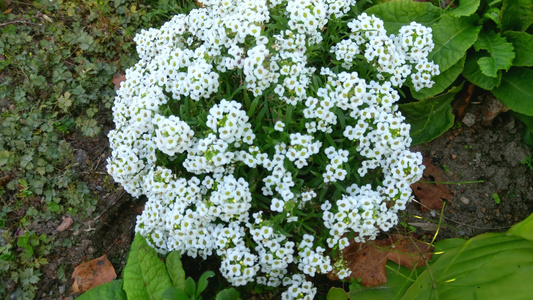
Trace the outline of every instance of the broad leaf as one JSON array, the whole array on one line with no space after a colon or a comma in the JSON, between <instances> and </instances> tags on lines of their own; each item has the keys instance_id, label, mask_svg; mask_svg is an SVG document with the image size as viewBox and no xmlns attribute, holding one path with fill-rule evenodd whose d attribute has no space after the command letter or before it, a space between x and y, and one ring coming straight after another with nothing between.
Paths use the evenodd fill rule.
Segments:
<instances>
[{"instance_id":1,"label":"broad leaf","mask_svg":"<svg viewBox=\"0 0 533 300\"><path fill-rule=\"evenodd\" d=\"M468 16L469 16L475 13L478 8L480 4L480 0L461 0L458 7L451 10L448 14L455 17Z\"/></svg>"},{"instance_id":2,"label":"broad leaf","mask_svg":"<svg viewBox=\"0 0 533 300\"><path fill-rule=\"evenodd\" d=\"M498 76L497 72L502 69L506 71L512 66L512 62L515 57L514 46L498 33L492 31L480 33L477 40L474 45L475 50L478 51L482 49L488 51L490 55L489 57L483 57L478 60L478 64L483 74L487 76L496 78Z\"/></svg>"},{"instance_id":3,"label":"broad leaf","mask_svg":"<svg viewBox=\"0 0 533 300\"><path fill-rule=\"evenodd\" d=\"M503 33L507 40L512 43L514 47L515 57L513 61L513 66L533 66L533 57L532 53L533 47L533 35L523 32L512 31L508 31Z\"/></svg>"},{"instance_id":4,"label":"broad leaf","mask_svg":"<svg viewBox=\"0 0 533 300\"><path fill-rule=\"evenodd\" d=\"M159 259L155 250L147 244L146 240L141 235L137 233L132 244L126 265L124 269L124 289L129 299L162 299L162 294L167 288L172 286L171 280L168 274L164 263Z\"/></svg>"},{"instance_id":5,"label":"broad leaf","mask_svg":"<svg viewBox=\"0 0 533 300\"><path fill-rule=\"evenodd\" d=\"M424 299L422 300L435 299L445 300L458 299L530 299L533 289L529 282L533 281L533 242L514 236L508 236L504 233L490 233L477 236L450 250L446 251L424 270L406 292L402 299L409 300Z\"/></svg>"},{"instance_id":6,"label":"broad leaf","mask_svg":"<svg viewBox=\"0 0 533 300\"><path fill-rule=\"evenodd\" d=\"M501 73L499 73L497 78L487 76L482 73L479 67L478 62L479 59L485 57L482 53L475 52L467 54L467 56L463 72L463 76L469 81L474 84L486 90L491 90L495 87L499 85L501 80Z\"/></svg>"},{"instance_id":7,"label":"broad leaf","mask_svg":"<svg viewBox=\"0 0 533 300\"><path fill-rule=\"evenodd\" d=\"M216 300L240 300L240 294L233 288L226 288L218 293L215 299Z\"/></svg>"},{"instance_id":8,"label":"broad leaf","mask_svg":"<svg viewBox=\"0 0 533 300\"><path fill-rule=\"evenodd\" d=\"M509 235L521 237L530 241L533 241L533 214L530 215L530 216L521 222L513 226L507 231L507 235Z\"/></svg>"},{"instance_id":9,"label":"broad leaf","mask_svg":"<svg viewBox=\"0 0 533 300\"><path fill-rule=\"evenodd\" d=\"M126 295L123 289L123 280L121 279L119 280L114 280L91 289L83 294L76 299L81 300L99 300L103 299L114 300L127 300Z\"/></svg>"},{"instance_id":10,"label":"broad leaf","mask_svg":"<svg viewBox=\"0 0 533 300\"><path fill-rule=\"evenodd\" d=\"M365 12L370 15L374 15L384 21L384 26L388 34L396 34L402 26L408 25L413 21L426 26L429 26L435 22L441 16L441 10L437 7L427 2L416 2L409 0L402 0L398 1L392 1L370 7Z\"/></svg>"},{"instance_id":11,"label":"broad leaf","mask_svg":"<svg viewBox=\"0 0 533 300\"><path fill-rule=\"evenodd\" d=\"M532 82L533 74L533 70L527 68L519 67L517 68L513 68L502 76L502 81L499 87L492 90L493 94L512 110L526 115L533 116L533 86Z\"/></svg>"},{"instance_id":12,"label":"broad leaf","mask_svg":"<svg viewBox=\"0 0 533 300\"><path fill-rule=\"evenodd\" d=\"M458 62L464 55L469 48L473 45L476 40L481 27L482 26L474 26L476 19L473 17L466 17L456 18L445 14L440 21L432 26L433 32L433 38L435 45L433 51L429 54L428 59L433 61L440 66L440 71L443 72Z\"/></svg>"},{"instance_id":13,"label":"broad leaf","mask_svg":"<svg viewBox=\"0 0 533 300\"><path fill-rule=\"evenodd\" d=\"M174 287L183 292L185 288L185 281L186 279L185 272L183 269L180 255L178 251L173 251L167 255L166 260L166 266Z\"/></svg>"},{"instance_id":14,"label":"broad leaf","mask_svg":"<svg viewBox=\"0 0 533 300\"><path fill-rule=\"evenodd\" d=\"M331 287L333 288L330 288L327 295L326 300L349 300L348 295L344 289L335 287Z\"/></svg>"},{"instance_id":15,"label":"broad leaf","mask_svg":"<svg viewBox=\"0 0 533 300\"><path fill-rule=\"evenodd\" d=\"M431 88L425 88L417 91L412 87L410 86L411 93L414 98L421 100L427 98L432 97L442 92L447 88L451 86L452 84L462 72L464 67L466 55L461 59L454 65L447 70L443 72L439 75L432 78L435 83Z\"/></svg>"},{"instance_id":16,"label":"broad leaf","mask_svg":"<svg viewBox=\"0 0 533 300\"><path fill-rule=\"evenodd\" d=\"M530 26L533 22L533 0L504 0L502 6L502 26L504 30L526 31Z\"/></svg>"},{"instance_id":17,"label":"broad leaf","mask_svg":"<svg viewBox=\"0 0 533 300\"><path fill-rule=\"evenodd\" d=\"M430 98L417 102L400 105L400 109L405 117L407 122L411 125L411 129L410 134L413 140L412 145L418 144L432 140L440 135L453 126L454 118L450 104L454 97L462 88L462 85L453 88L447 93L438 97Z\"/></svg>"},{"instance_id":18,"label":"broad leaf","mask_svg":"<svg viewBox=\"0 0 533 300\"><path fill-rule=\"evenodd\" d=\"M386 270L387 282L384 284L379 286L367 288L360 284L356 283L351 284L349 293L350 299L365 300L374 300L378 299L383 300L401 299L400 298L416 279L416 272L421 272L421 269L415 270L411 270L403 266L402 266L390 261L386 263Z\"/></svg>"}]
</instances>

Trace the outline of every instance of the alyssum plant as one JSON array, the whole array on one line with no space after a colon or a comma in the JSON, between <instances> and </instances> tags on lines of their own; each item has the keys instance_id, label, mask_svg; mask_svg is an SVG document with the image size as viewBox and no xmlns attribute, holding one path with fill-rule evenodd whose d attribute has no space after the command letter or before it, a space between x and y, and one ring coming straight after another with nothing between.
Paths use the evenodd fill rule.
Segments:
<instances>
[{"instance_id":1,"label":"alyssum plant","mask_svg":"<svg viewBox=\"0 0 533 300\"><path fill-rule=\"evenodd\" d=\"M160 254L176 250L194 257L216 255L221 259L220 273L235 287L254 282L273 287L284 286L283 299L312 298L317 291L306 277L333 271L342 279L349 275L341 251L351 240L362 241L375 238L380 231L386 231L398 222L397 214L412 197L409 185L422 177L421 154L409 152L409 127L395 105L400 96L396 90L405 84L417 89L432 86L431 76L439 73L438 67L426 59L433 46L431 30L415 23L402 27L397 35L387 36L381 20L365 14L356 15L355 1L309 0L262 1L258 0L205 0L202 7L175 17L159 29L144 30L135 37L141 61L126 72L126 79L117 93L113 110L116 129L108 133L113 154L108 161L108 172L134 196L146 195L148 199L143 213L138 218L136 228Z\"/></svg>"}]
</instances>

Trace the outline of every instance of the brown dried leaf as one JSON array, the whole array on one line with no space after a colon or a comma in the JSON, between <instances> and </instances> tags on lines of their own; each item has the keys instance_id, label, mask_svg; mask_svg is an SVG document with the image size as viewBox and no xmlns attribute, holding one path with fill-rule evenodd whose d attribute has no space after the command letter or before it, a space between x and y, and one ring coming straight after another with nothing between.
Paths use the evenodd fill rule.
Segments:
<instances>
[{"instance_id":1,"label":"brown dried leaf","mask_svg":"<svg viewBox=\"0 0 533 300\"><path fill-rule=\"evenodd\" d=\"M350 276L356 280L361 279L360 283L367 287L375 286L383 284L387 282L385 266L387 259L389 242L379 240L366 243L351 243L347 248L343 249L343 254L349 268L352 272Z\"/></svg>"},{"instance_id":2,"label":"brown dried leaf","mask_svg":"<svg viewBox=\"0 0 533 300\"><path fill-rule=\"evenodd\" d=\"M126 79L125 75L117 72L113 77L112 81L115 86L115 90L118 90L120 87L121 82L125 81Z\"/></svg>"},{"instance_id":3,"label":"brown dried leaf","mask_svg":"<svg viewBox=\"0 0 533 300\"><path fill-rule=\"evenodd\" d=\"M471 101L471 99L476 87L474 84L470 84L466 90L457 97L453 104L454 111L457 111L458 118L461 119L464 117L466 109Z\"/></svg>"},{"instance_id":4,"label":"brown dried leaf","mask_svg":"<svg viewBox=\"0 0 533 300\"><path fill-rule=\"evenodd\" d=\"M423 180L411 185L412 190L421 203L421 210L425 212L432 210L439 210L442 208L444 201L452 201L453 197L447 185L435 183L427 183L423 181L440 182L445 181L442 176L443 172L435 167L431 162L431 159L424 156L423 163L426 167L423 173Z\"/></svg>"},{"instance_id":5,"label":"brown dried leaf","mask_svg":"<svg viewBox=\"0 0 533 300\"><path fill-rule=\"evenodd\" d=\"M69 217L65 217L62 222L57 228L56 230L59 232L62 232L68 229L73 223L73 219Z\"/></svg>"},{"instance_id":6,"label":"brown dried leaf","mask_svg":"<svg viewBox=\"0 0 533 300\"><path fill-rule=\"evenodd\" d=\"M103 256L81 264L75 268L71 278L75 280L72 285L72 292L77 293L84 292L90 289L113 280L117 277L115 270L110 262L107 258L107 255L103 255Z\"/></svg>"},{"instance_id":7,"label":"brown dried leaf","mask_svg":"<svg viewBox=\"0 0 533 300\"><path fill-rule=\"evenodd\" d=\"M397 234L390 235L391 245L390 251L387 257L390 260L400 265L407 267L412 270L412 269L420 267L424 265L426 261L430 260L432 256L432 252L433 248L427 244L415 239Z\"/></svg>"}]
</instances>

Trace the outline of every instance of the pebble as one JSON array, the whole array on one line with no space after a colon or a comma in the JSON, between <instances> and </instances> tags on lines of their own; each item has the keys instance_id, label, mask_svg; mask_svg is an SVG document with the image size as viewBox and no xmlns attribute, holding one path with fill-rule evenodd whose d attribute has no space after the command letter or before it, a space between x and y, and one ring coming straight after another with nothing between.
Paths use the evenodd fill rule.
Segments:
<instances>
[{"instance_id":1,"label":"pebble","mask_svg":"<svg viewBox=\"0 0 533 300\"><path fill-rule=\"evenodd\" d=\"M461 197L460 199L463 204L468 205L470 202L470 200L466 197Z\"/></svg>"},{"instance_id":2,"label":"pebble","mask_svg":"<svg viewBox=\"0 0 533 300\"><path fill-rule=\"evenodd\" d=\"M477 215L478 218L481 219L482 219L484 215L483 214L482 212L478 212Z\"/></svg>"},{"instance_id":3,"label":"pebble","mask_svg":"<svg viewBox=\"0 0 533 300\"><path fill-rule=\"evenodd\" d=\"M472 113L466 113L462 120L463 124L469 127L473 126L474 125L476 120L476 116Z\"/></svg>"}]
</instances>

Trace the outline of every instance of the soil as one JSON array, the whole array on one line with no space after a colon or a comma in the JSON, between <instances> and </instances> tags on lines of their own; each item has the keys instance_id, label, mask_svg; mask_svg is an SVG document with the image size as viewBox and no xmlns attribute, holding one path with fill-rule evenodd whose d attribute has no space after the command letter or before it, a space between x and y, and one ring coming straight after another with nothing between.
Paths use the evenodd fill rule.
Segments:
<instances>
[{"instance_id":1,"label":"soil","mask_svg":"<svg viewBox=\"0 0 533 300\"><path fill-rule=\"evenodd\" d=\"M445 181L453 184L427 184L433 187L437 186L448 191L451 196L440 199L445 203L444 210L437 209L422 211L419 198L409 204L404 216L405 222L421 233L431 237L438 229L438 239L456 237L472 237L481 233L504 231L533 212L533 170L520 162L533 155L533 150L522 141L523 125L513 118L510 113L499 114L488 127L486 107L473 103L468 106L464 115L453 128L432 142L415 146L413 150L422 152L427 162L442 172L442 179L436 180L431 175L424 180ZM83 180L87 183L98 200L97 209L89 220L81 221L74 218L74 225L64 232L56 232L61 220L52 220L45 224L34 224L37 232L55 236L57 245L49 257L50 264L43 267L38 299L73 299L78 295L72 293L70 276L77 265L105 254L113 264L119 277L126 261L126 256L133 238L136 217L143 209L144 199L133 199L106 174L105 161L110 154L106 136L112 125L109 121L102 120L106 128L98 138L88 139L75 133L69 138L80 164L79 170ZM199 266L209 264L186 258L184 265L186 271L198 272ZM74 241L72 247L62 246L67 239ZM61 265L64 271L64 277L57 273ZM466 183L473 181L484 181L476 183ZM433 197L442 197L437 193ZM495 198L500 200L498 205Z\"/></svg>"}]
</instances>

